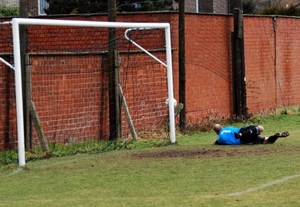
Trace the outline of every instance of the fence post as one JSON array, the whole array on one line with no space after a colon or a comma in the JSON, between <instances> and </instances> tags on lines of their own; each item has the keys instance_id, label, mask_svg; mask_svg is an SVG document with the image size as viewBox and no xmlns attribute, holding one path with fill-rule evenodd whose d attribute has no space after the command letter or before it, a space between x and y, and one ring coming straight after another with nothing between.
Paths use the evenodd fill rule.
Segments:
<instances>
[{"instance_id":1,"label":"fence post","mask_svg":"<svg viewBox=\"0 0 300 207\"><path fill-rule=\"evenodd\" d=\"M241 118L243 117L247 117L246 96L245 71L244 50L244 46L243 23L243 11L240 9L235 9L233 10L234 20L233 45L233 65L233 71L232 69L233 75L233 80L234 102L234 112L236 116Z\"/></svg>"}]
</instances>

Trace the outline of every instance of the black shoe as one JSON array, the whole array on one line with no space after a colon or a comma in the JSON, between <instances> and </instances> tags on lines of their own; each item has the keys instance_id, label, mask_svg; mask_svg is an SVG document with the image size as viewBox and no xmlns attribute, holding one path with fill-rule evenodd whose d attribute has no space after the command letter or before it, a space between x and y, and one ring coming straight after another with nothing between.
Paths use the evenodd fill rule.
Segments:
<instances>
[{"instance_id":1,"label":"black shoe","mask_svg":"<svg viewBox=\"0 0 300 207\"><path fill-rule=\"evenodd\" d=\"M283 133L278 133L274 134L274 136L279 137L286 137L290 135L290 133L288 132L281 132Z\"/></svg>"},{"instance_id":2,"label":"black shoe","mask_svg":"<svg viewBox=\"0 0 300 207\"><path fill-rule=\"evenodd\" d=\"M242 134L240 133L236 133L235 131L234 135L236 139L243 137L242 136Z\"/></svg>"}]
</instances>

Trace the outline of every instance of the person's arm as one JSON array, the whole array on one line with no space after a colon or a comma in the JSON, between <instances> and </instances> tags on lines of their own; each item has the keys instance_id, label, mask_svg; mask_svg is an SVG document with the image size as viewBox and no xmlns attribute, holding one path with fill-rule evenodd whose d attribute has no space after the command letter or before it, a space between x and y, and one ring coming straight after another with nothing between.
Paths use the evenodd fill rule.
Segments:
<instances>
[{"instance_id":1,"label":"person's arm","mask_svg":"<svg viewBox=\"0 0 300 207\"><path fill-rule=\"evenodd\" d=\"M217 145L228 145L226 143L222 143L218 141L218 139L214 141L214 144Z\"/></svg>"},{"instance_id":2,"label":"person's arm","mask_svg":"<svg viewBox=\"0 0 300 207\"><path fill-rule=\"evenodd\" d=\"M217 141L219 140L215 140L214 143L216 145L222 145Z\"/></svg>"}]
</instances>

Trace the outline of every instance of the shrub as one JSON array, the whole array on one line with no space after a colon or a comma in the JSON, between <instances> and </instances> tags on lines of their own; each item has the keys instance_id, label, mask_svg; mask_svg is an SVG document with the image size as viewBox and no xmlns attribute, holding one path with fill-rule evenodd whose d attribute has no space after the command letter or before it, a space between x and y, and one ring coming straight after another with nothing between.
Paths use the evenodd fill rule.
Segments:
<instances>
[{"instance_id":1,"label":"shrub","mask_svg":"<svg viewBox=\"0 0 300 207\"><path fill-rule=\"evenodd\" d=\"M18 7L14 6L10 6L0 5L0 17L16 16L18 16L19 12L19 11Z\"/></svg>"},{"instance_id":2,"label":"shrub","mask_svg":"<svg viewBox=\"0 0 300 207\"><path fill-rule=\"evenodd\" d=\"M296 16L300 16L300 8L298 8L298 5L290 5L289 7L275 6L268 8L263 9L261 13L261 14L266 15L279 15Z\"/></svg>"}]
</instances>

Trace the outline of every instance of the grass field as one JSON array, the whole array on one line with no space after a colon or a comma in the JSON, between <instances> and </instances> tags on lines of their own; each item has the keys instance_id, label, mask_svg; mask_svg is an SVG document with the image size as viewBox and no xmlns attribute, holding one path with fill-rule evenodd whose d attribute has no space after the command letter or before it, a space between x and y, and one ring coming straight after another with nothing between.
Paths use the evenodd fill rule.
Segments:
<instances>
[{"instance_id":1,"label":"grass field","mask_svg":"<svg viewBox=\"0 0 300 207\"><path fill-rule=\"evenodd\" d=\"M211 145L216 137L213 132L195 133L188 136L177 136L178 145L155 148L124 150L119 150L97 154L79 154L72 156L33 161L28 162L25 168L19 169L16 164L12 164L0 167L0 206L102 206L128 206L133 207L162 206L166 207L187 206L228 206L232 207L236 206L293 207L299 207L300 177L300 138L300 115L282 115L271 117L259 118L255 119L256 124L261 124L265 126L264 136L270 135L276 132L289 131L291 136L278 140L274 145L222 146ZM233 125L241 125L240 122Z\"/></svg>"}]
</instances>

